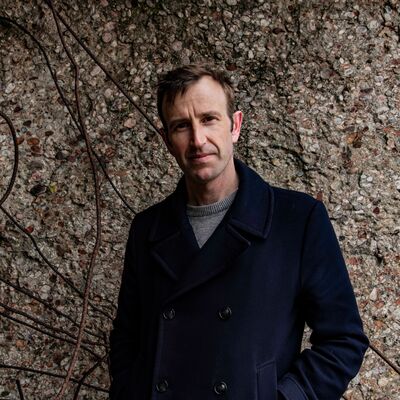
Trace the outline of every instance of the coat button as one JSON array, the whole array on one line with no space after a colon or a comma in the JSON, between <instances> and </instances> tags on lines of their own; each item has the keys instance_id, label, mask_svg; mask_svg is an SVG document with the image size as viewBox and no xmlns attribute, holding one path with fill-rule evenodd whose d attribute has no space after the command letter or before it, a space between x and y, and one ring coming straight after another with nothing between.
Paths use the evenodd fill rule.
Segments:
<instances>
[{"instance_id":1,"label":"coat button","mask_svg":"<svg viewBox=\"0 0 400 400\"><path fill-rule=\"evenodd\" d=\"M156 384L156 390L161 393L166 392L166 391L168 388L168 383L166 379L162 380Z\"/></svg>"},{"instance_id":2,"label":"coat button","mask_svg":"<svg viewBox=\"0 0 400 400\"><path fill-rule=\"evenodd\" d=\"M166 311L163 312L163 318L167 320L172 320L175 316L175 311L172 307L170 310Z\"/></svg>"},{"instance_id":3,"label":"coat button","mask_svg":"<svg viewBox=\"0 0 400 400\"><path fill-rule=\"evenodd\" d=\"M227 384L224 382L223 381L216 383L214 386L214 392L219 395L220 395L224 394L227 390Z\"/></svg>"},{"instance_id":4,"label":"coat button","mask_svg":"<svg viewBox=\"0 0 400 400\"><path fill-rule=\"evenodd\" d=\"M220 319L225 320L229 319L232 314L232 310L228 306L220 310L218 314L219 314Z\"/></svg>"}]
</instances>

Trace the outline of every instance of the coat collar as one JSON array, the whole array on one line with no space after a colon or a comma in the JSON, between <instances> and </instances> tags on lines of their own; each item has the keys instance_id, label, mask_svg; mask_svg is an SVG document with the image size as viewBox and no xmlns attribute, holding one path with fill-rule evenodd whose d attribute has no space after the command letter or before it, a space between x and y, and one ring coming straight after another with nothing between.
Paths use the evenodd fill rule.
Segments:
<instances>
[{"instance_id":1,"label":"coat collar","mask_svg":"<svg viewBox=\"0 0 400 400\"><path fill-rule=\"evenodd\" d=\"M273 191L269 184L262 179L257 173L239 160L235 159L235 167L239 177L239 190L230 211L229 218L229 223L241 230L260 238L266 239L270 229L274 200Z\"/></svg>"},{"instance_id":2,"label":"coat collar","mask_svg":"<svg viewBox=\"0 0 400 400\"><path fill-rule=\"evenodd\" d=\"M238 192L232 205L225 219L225 221L239 229L261 238L266 238L269 231L272 218L272 213L274 202L273 192L270 185L266 182L253 170L237 159L234 159L234 165L239 177L239 185ZM150 241L156 242L183 230L187 232L192 230L186 214L187 195L184 177L182 177L178 183L176 190L163 202L157 222L153 227L150 234Z\"/></svg>"},{"instance_id":3,"label":"coat collar","mask_svg":"<svg viewBox=\"0 0 400 400\"><path fill-rule=\"evenodd\" d=\"M234 201L221 223L213 234L200 250L186 213L187 196L184 178L180 180L175 191L160 204L158 216L151 230L149 239L152 244L152 254L154 258L168 276L177 282L170 300L218 274L230 265L232 261L236 258L251 245L252 241L267 238L271 224L274 199L272 188L255 172L239 160L234 159L235 167L239 177L239 187Z\"/></svg>"}]
</instances>

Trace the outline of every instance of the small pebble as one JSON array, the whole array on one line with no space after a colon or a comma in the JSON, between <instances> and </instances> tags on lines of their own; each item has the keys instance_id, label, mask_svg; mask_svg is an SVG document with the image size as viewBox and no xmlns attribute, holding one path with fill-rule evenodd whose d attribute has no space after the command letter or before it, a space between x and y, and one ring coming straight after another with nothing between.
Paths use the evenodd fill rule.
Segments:
<instances>
[{"instance_id":1,"label":"small pebble","mask_svg":"<svg viewBox=\"0 0 400 400\"><path fill-rule=\"evenodd\" d=\"M111 42L112 38L112 34L108 32L105 32L102 36L102 38L103 42L107 43Z\"/></svg>"}]
</instances>

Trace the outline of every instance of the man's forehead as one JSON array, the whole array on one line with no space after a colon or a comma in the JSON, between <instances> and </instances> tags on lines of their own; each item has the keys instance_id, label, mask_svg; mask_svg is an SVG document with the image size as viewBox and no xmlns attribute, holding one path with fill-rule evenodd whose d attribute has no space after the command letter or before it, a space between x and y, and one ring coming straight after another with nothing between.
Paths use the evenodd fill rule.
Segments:
<instances>
[{"instance_id":1,"label":"man's forehead","mask_svg":"<svg viewBox=\"0 0 400 400\"><path fill-rule=\"evenodd\" d=\"M174 98L165 97L163 103L163 109L165 114L178 111L183 107L190 104L211 109L226 108L227 104L227 101L225 93L221 85L211 77L205 76L187 87L185 91L177 93Z\"/></svg>"}]
</instances>

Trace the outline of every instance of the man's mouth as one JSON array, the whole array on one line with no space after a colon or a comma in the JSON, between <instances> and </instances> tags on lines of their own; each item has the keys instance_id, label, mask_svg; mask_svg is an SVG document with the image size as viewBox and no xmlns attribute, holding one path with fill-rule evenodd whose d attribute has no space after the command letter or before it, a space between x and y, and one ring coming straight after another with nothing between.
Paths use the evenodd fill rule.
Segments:
<instances>
[{"instance_id":1,"label":"man's mouth","mask_svg":"<svg viewBox=\"0 0 400 400\"><path fill-rule=\"evenodd\" d=\"M191 163L195 165L202 165L207 163L210 161L210 157L214 154L212 153L200 153L196 154L193 154L189 155L188 160Z\"/></svg>"},{"instance_id":2,"label":"man's mouth","mask_svg":"<svg viewBox=\"0 0 400 400\"><path fill-rule=\"evenodd\" d=\"M210 155L211 154L205 153L201 153L199 154L194 154L189 156L190 159L201 159L206 157Z\"/></svg>"}]
</instances>

